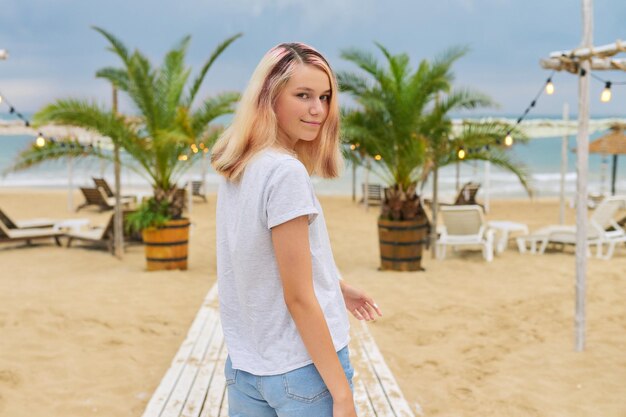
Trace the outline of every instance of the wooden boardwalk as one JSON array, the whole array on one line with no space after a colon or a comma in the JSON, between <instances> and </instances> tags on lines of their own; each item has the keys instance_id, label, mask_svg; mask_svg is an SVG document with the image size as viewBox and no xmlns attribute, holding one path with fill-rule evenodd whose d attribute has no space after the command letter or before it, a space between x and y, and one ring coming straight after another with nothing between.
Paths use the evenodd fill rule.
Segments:
<instances>
[{"instance_id":1,"label":"wooden boardwalk","mask_svg":"<svg viewBox=\"0 0 626 417\"><path fill-rule=\"evenodd\" d=\"M207 295L184 341L146 408L143 417L228 417L228 408L225 381L223 370L227 354L219 316L216 284ZM356 372L353 379L355 400L358 417L415 417L384 360L365 323L360 321L352 326L350 349L350 360Z\"/></svg>"}]
</instances>

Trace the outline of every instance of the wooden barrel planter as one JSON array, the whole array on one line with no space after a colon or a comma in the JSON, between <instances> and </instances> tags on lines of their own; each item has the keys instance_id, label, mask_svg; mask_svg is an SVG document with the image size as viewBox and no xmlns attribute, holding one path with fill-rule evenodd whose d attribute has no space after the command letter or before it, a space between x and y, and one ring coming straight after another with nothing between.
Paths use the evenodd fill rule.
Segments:
<instances>
[{"instance_id":1,"label":"wooden barrel planter","mask_svg":"<svg viewBox=\"0 0 626 417\"><path fill-rule=\"evenodd\" d=\"M187 270L188 244L190 219L177 219L168 221L163 227L157 228L144 229L142 233L145 246L145 251L148 271L163 270L170 270L174 269Z\"/></svg>"},{"instance_id":2,"label":"wooden barrel planter","mask_svg":"<svg viewBox=\"0 0 626 417\"><path fill-rule=\"evenodd\" d=\"M378 220L379 241L381 261L381 270L412 271L422 271L421 263L423 248L426 245L428 237L428 219L425 217L416 220L406 221L397 221L382 219Z\"/></svg>"}]
</instances>

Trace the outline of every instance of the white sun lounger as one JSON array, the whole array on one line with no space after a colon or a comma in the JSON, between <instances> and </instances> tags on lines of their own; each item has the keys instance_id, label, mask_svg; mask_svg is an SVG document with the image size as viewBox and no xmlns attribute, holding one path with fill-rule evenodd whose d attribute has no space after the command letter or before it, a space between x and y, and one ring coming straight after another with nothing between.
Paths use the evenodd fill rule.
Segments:
<instances>
[{"instance_id":1,"label":"white sun lounger","mask_svg":"<svg viewBox=\"0 0 626 417\"><path fill-rule=\"evenodd\" d=\"M587 246L597 245L597 258L609 259L613 256L616 245L620 243L626 243L626 233L617 223L614 218L617 212L622 208L626 208L626 196L612 196L607 198L600 202L590 217L588 224L588 233ZM529 243L531 247L529 252L543 254L550 243L565 244L575 245L577 240L576 237L576 226L570 225L554 225L540 229L529 235L518 237L517 241L520 252L524 252ZM603 246L607 244L607 250L604 254ZM611 226L612 230L608 231Z\"/></svg>"},{"instance_id":2,"label":"white sun lounger","mask_svg":"<svg viewBox=\"0 0 626 417\"><path fill-rule=\"evenodd\" d=\"M53 238L59 247L61 244L59 238L63 236L63 232L56 230L52 227L42 228L10 229L0 220L0 242L9 242L26 241L29 245L32 241L49 238Z\"/></svg>"},{"instance_id":3,"label":"white sun lounger","mask_svg":"<svg viewBox=\"0 0 626 417\"><path fill-rule=\"evenodd\" d=\"M441 229L441 234L437 241L437 256L440 260L445 258L446 250L447 246L457 247L462 246L482 247L483 255L485 259L489 262L493 260L494 246L494 231L488 228L483 216L483 209L477 205L463 205L461 206L443 206L440 209L445 227Z\"/></svg>"}]
</instances>

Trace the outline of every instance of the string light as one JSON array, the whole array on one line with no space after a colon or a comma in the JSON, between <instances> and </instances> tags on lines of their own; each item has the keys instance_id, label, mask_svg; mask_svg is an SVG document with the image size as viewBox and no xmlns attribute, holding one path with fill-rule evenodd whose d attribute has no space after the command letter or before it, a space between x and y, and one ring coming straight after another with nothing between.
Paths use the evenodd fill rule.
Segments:
<instances>
[{"instance_id":1,"label":"string light","mask_svg":"<svg viewBox=\"0 0 626 417\"><path fill-rule=\"evenodd\" d=\"M15 109L15 108L9 101L6 97L0 94L0 104L5 103L9 108L9 114L13 114L17 117L24 122L25 127L30 127L30 121L21 113ZM46 141L52 144L56 143L55 142L54 138L48 138L39 132L36 139L35 144L37 147L42 148L46 145Z\"/></svg>"},{"instance_id":2,"label":"string light","mask_svg":"<svg viewBox=\"0 0 626 417\"><path fill-rule=\"evenodd\" d=\"M612 92L611 87L615 85L626 85L626 81L612 81L604 79L598 76L593 73L590 73L592 78L604 83L604 88L600 96L600 101L604 103L611 101L612 96Z\"/></svg>"},{"instance_id":3,"label":"string light","mask_svg":"<svg viewBox=\"0 0 626 417\"><path fill-rule=\"evenodd\" d=\"M507 147L512 146L514 141L511 135L511 133L524 119L536 105L539 98L543 92L549 95L553 94L555 90L554 85L552 79L556 71L552 71L552 72L542 87L520 117L516 121L512 129L508 131L504 139L504 143ZM500 145L502 143L500 139L496 140L496 144Z\"/></svg>"},{"instance_id":4,"label":"string light","mask_svg":"<svg viewBox=\"0 0 626 417\"><path fill-rule=\"evenodd\" d=\"M382 159L381 155L377 154L378 155L375 155L374 159L378 161L380 161Z\"/></svg>"},{"instance_id":5,"label":"string light","mask_svg":"<svg viewBox=\"0 0 626 417\"><path fill-rule=\"evenodd\" d=\"M186 161L188 159L187 155L179 155L178 158L179 161Z\"/></svg>"},{"instance_id":6,"label":"string light","mask_svg":"<svg viewBox=\"0 0 626 417\"><path fill-rule=\"evenodd\" d=\"M553 94L555 89L551 79L551 77L547 79L547 84L546 82L545 90L548 95L552 95Z\"/></svg>"},{"instance_id":7,"label":"string light","mask_svg":"<svg viewBox=\"0 0 626 417\"><path fill-rule=\"evenodd\" d=\"M353 144L351 144L350 147L351 150L355 150L356 148L357 147Z\"/></svg>"},{"instance_id":8,"label":"string light","mask_svg":"<svg viewBox=\"0 0 626 417\"><path fill-rule=\"evenodd\" d=\"M457 151L457 155L458 159L462 160L465 159L466 155L466 152L464 148L461 148Z\"/></svg>"},{"instance_id":9,"label":"string light","mask_svg":"<svg viewBox=\"0 0 626 417\"><path fill-rule=\"evenodd\" d=\"M611 84L613 84L609 81L608 80L605 84L605 87L601 94L601 102L603 102L605 103L610 101L611 99Z\"/></svg>"}]
</instances>

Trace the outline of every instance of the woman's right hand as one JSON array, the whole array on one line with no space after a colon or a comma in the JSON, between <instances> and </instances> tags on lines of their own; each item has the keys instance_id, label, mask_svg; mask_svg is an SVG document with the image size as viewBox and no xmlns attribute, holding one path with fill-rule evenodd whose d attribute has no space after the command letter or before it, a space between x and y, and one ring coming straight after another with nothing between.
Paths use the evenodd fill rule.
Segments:
<instances>
[{"instance_id":1,"label":"woman's right hand","mask_svg":"<svg viewBox=\"0 0 626 417\"><path fill-rule=\"evenodd\" d=\"M350 398L342 401L333 401L333 417L357 417L353 399L351 395Z\"/></svg>"}]
</instances>

